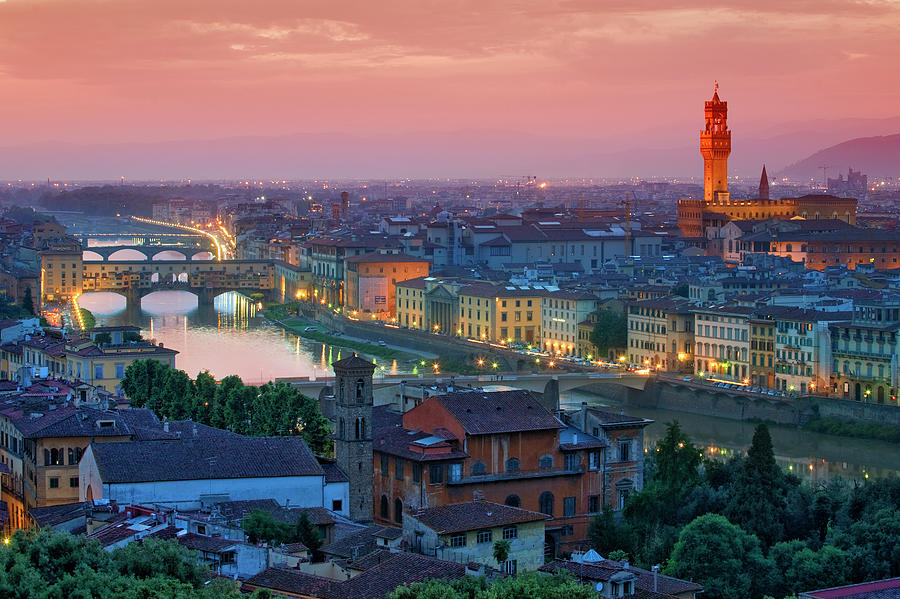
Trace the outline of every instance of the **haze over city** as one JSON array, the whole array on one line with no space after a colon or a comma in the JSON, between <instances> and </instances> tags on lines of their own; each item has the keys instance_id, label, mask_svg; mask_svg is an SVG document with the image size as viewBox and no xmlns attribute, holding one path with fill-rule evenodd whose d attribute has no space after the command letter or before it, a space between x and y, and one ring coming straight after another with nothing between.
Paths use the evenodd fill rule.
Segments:
<instances>
[{"instance_id":1,"label":"haze over city","mask_svg":"<svg viewBox=\"0 0 900 599\"><path fill-rule=\"evenodd\" d=\"M779 169L827 146L855 137L900 132L899 85L885 68L899 57L900 4L892 1L723 2L712 8L705 3L555 1L551 2L467 1L440 3L400 0L385 2L232 2L7 0L0 3L0 109L5 116L0 147L0 179L35 178L128 179L155 178L490 176L533 171L545 176L700 176L697 101L710 96L717 78L730 105L734 133L733 173L756 176L763 161Z\"/></svg>"}]
</instances>

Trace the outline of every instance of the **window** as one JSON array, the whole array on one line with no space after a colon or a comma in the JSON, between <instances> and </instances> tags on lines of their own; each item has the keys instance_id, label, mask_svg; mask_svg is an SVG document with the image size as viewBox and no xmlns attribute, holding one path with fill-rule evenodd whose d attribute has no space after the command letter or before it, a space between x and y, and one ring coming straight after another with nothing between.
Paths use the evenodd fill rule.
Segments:
<instances>
[{"instance_id":1,"label":"window","mask_svg":"<svg viewBox=\"0 0 900 599\"><path fill-rule=\"evenodd\" d=\"M455 548L458 547L466 547L466 534L458 534L451 536L450 541L450 546Z\"/></svg>"},{"instance_id":2,"label":"window","mask_svg":"<svg viewBox=\"0 0 900 599\"><path fill-rule=\"evenodd\" d=\"M512 525L504 527L503 532L503 539L514 539L518 538L518 530L516 525Z\"/></svg>"},{"instance_id":3,"label":"window","mask_svg":"<svg viewBox=\"0 0 900 599\"><path fill-rule=\"evenodd\" d=\"M564 497L564 512L563 516L567 518L574 517L575 515L576 497Z\"/></svg>"},{"instance_id":4,"label":"window","mask_svg":"<svg viewBox=\"0 0 900 599\"><path fill-rule=\"evenodd\" d=\"M422 467L419 463L414 463L412 468L413 482L421 482L422 471Z\"/></svg>"},{"instance_id":5,"label":"window","mask_svg":"<svg viewBox=\"0 0 900 599\"><path fill-rule=\"evenodd\" d=\"M580 459L578 453L567 453L564 457L565 465L565 469L569 471L573 471L579 469L580 465Z\"/></svg>"},{"instance_id":6,"label":"window","mask_svg":"<svg viewBox=\"0 0 900 599\"><path fill-rule=\"evenodd\" d=\"M622 441L619 445L619 461L625 462L630 460L630 441Z\"/></svg>"},{"instance_id":7,"label":"window","mask_svg":"<svg viewBox=\"0 0 900 599\"><path fill-rule=\"evenodd\" d=\"M482 475L486 473L486 467L483 461L476 461L472 466L472 475Z\"/></svg>"},{"instance_id":8,"label":"window","mask_svg":"<svg viewBox=\"0 0 900 599\"><path fill-rule=\"evenodd\" d=\"M69 487L72 488L78 488L79 484L79 477L75 476L77 477L70 477L69 482Z\"/></svg>"},{"instance_id":9,"label":"window","mask_svg":"<svg viewBox=\"0 0 900 599\"><path fill-rule=\"evenodd\" d=\"M518 472L520 468L520 464L518 458L511 458L506 461L506 472Z\"/></svg>"},{"instance_id":10,"label":"window","mask_svg":"<svg viewBox=\"0 0 900 599\"><path fill-rule=\"evenodd\" d=\"M600 496L594 495L588 497L588 513L596 513L600 511L599 506L600 506L599 497Z\"/></svg>"},{"instance_id":11,"label":"window","mask_svg":"<svg viewBox=\"0 0 900 599\"><path fill-rule=\"evenodd\" d=\"M395 478L398 480L403 480L404 476L404 469L403 460L400 458L395 458Z\"/></svg>"},{"instance_id":12,"label":"window","mask_svg":"<svg viewBox=\"0 0 900 599\"><path fill-rule=\"evenodd\" d=\"M386 495L382 495L380 502L380 516L385 519L389 518L389 503L388 499Z\"/></svg>"},{"instance_id":13,"label":"window","mask_svg":"<svg viewBox=\"0 0 900 599\"><path fill-rule=\"evenodd\" d=\"M542 469L549 469L553 467L553 456L548 454L541 457L539 461L539 467Z\"/></svg>"},{"instance_id":14,"label":"window","mask_svg":"<svg viewBox=\"0 0 900 599\"><path fill-rule=\"evenodd\" d=\"M342 509L342 499L333 499L332 502L332 506L331 510L335 512L340 512Z\"/></svg>"},{"instance_id":15,"label":"window","mask_svg":"<svg viewBox=\"0 0 900 599\"><path fill-rule=\"evenodd\" d=\"M397 523L402 523L403 506L402 502L400 498L396 498L394 502L394 521Z\"/></svg>"},{"instance_id":16,"label":"window","mask_svg":"<svg viewBox=\"0 0 900 599\"><path fill-rule=\"evenodd\" d=\"M599 467L600 459L600 455L599 451L594 451L589 453L589 470L597 470Z\"/></svg>"},{"instance_id":17,"label":"window","mask_svg":"<svg viewBox=\"0 0 900 599\"><path fill-rule=\"evenodd\" d=\"M443 482L443 466L440 464L434 464L430 466L430 484L439 484Z\"/></svg>"},{"instance_id":18,"label":"window","mask_svg":"<svg viewBox=\"0 0 900 599\"><path fill-rule=\"evenodd\" d=\"M459 482L462 477L462 463L454 463L449 465L448 472L448 482Z\"/></svg>"},{"instance_id":19,"label":"window","mask_svg":"<svg viewBox=\"0 0 900 599\"><path fill-rule=\"evenodd\" d=\"M574 533L574 527L571 525L565 525L562 529L560 534L562 535L560 536L572 536Z\"/></svg>"},{"instance_id":20,"label":"window","mask_svg":"<svg viewBox=\"0 0 900 599\"><path fill-rule=\"evenodd\" d=\"M492 530L482 530L477 532L477 544L489 543L493 542L492 541Z\"/></svg>"},{"instance_id":21,"label":"window","mask_svg":"<svg viewBox=\"0 0 900 599\"><path fill-rule=\"evenodd\" d=\"M59 488L59 478L57 477L52 477L50 478L49 479L49 487L53 489Z\"/></svg>"},{"instance_id":22,"label":"window","mask_svg":"<svg viewBox=\"0 0 900 599\"><path fill-rule=\"evenodd\" d=\"M124 378L125 367L124 363L116 363L115 366L115 373L116 378Z\"/></svg>"},{"instance_id":23,"label":"window","mask_svg":"<svg viewBox=\"0 0 900 599\"><path fill-rule=\"evenodd\" d=\"M198 524L196 528L196 533L202 535L206 535L206 526L201 524Z\"/></svg>"},{"instance_id":24,"label":"window","mask_svg":"<svg viewBox=\"0 0 900 599\"><path fill-rule=\"evenodd\" d=\"M389 456L385 454L381 454L381 472L382 476L389 476Z\"/></svg>"},{"instance_id":25,"label":"window","mask_svg":"<svg viewBox=\"0 0 900 599\"><path fill-rule=\"evenodd\" d=\"M521 501L518 495L513 494L506 497L504 504L511 507L521 507Z\"/></svg>"},{"instance_id":26,"label":"window","mask_svg":"<svg viewBox=\"0 0 900 599\"><path fill-rule=\"evenodd\" d=\"M94 378L98 380L102 380L103 378L103 364L95 364L94 367Z\"/></svg>"},{"instance_id":27,"label":"window","mask_svg":"<svg viewBox=\"0 0 900 599\"><path fill-rule=\"evenodd\" d=\"M539 510L540 512L552 517L553 515L554 502L554 498L553 494L548 491L544 491L540 496L539 501Z\"/></svg>"},{"instance_id":28,"label":"window","mask_svg":"<svg viewBox=\"0 0 900 599\"><path fill-rule=\"evenodd\" d=\"M504 571L508 574L513 575L517 575L517 560L510 559L505 562L504 567Z\"/></svg>"}]
</instances>

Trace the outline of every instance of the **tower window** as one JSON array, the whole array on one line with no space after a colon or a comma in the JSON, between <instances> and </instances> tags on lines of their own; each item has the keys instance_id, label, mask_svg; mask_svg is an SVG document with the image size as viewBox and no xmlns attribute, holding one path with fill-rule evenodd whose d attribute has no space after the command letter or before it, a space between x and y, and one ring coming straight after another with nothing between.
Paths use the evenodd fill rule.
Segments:
<instances>
[{"instance_id":1,"label":"tower window","mask_svg":"<svg viewBox=\"0 0 900 599\"><path fill-rule=\"evenodd\" d=\"M365 383L363 379L358 379L356 383L356 397L357 403L363 403L364 399Z\"/></svg>"}]
</instances>

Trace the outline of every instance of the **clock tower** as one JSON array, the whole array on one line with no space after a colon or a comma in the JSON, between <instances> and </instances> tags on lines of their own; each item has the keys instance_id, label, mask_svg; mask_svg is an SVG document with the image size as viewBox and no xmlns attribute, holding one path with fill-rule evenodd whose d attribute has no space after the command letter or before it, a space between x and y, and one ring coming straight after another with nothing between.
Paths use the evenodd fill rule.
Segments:
<instances>
[{"instance_id":1,"label":"clock tower","mask_svg":"<svg viewBox=\"0 0 900 599\"><path fill-rule=\"evenodd\" d=\"M731 133L727 126L727 103L720 100L718 94L718 83L716 82L712 100L705 102L705 126L700 135L700 152L704 160L704 205L728 200L727 175L727 161L731 151Z\"/></svg>"}]
</instances>

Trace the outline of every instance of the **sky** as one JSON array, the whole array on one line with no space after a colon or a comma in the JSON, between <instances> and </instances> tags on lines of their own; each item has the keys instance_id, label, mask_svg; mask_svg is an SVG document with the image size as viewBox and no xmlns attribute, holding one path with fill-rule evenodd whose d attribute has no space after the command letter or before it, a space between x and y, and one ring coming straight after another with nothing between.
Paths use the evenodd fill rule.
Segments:
<instances>
[{"instance_id":1,"label":"sky","mask_svg":"<svg viewBox=\"0 0 900 599\"><path fill-rule=\"evenodd\" d=\"M818 120L900 118L900 35L900 0L723 0L719 2L633 0L0 0L0 140L1 178L47 175L79 168L84 175L177 176L192 172L211 175L241 167L239 154L216 162L202 158L201 148L182 156L178 143L249 137L295 136L288 152L298 152L296 165L256 144L246 159L258 171L269 163L298 176L315 169L331 176L370 176L380 169L432 176L481 174L495 156L497 168L542 169L549 175L602 175L602 163L592 168L591 151L599 163L617 151L695 147L703 106L718 79L735 137L772 137ZM649 158L644 170L679 168ZM340 158L322 159L311 145ZM17 161L13 149L26 148ZM140 167L124 161L132 155Z\"/></svg>"}]
</instances>

